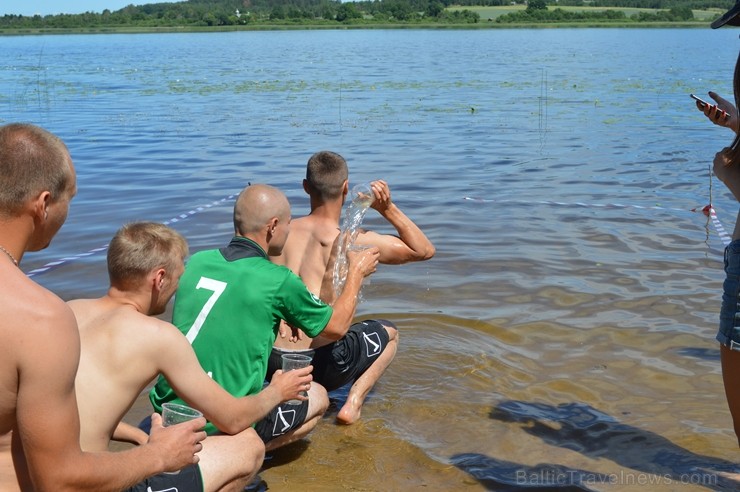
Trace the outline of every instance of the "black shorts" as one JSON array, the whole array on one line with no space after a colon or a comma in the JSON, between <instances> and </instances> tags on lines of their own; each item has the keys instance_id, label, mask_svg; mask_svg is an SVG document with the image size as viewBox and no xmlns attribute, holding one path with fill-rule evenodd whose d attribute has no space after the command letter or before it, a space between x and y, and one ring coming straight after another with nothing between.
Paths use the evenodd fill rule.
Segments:
<instances>
[{"instance_id":1,"label":"black shorts","mask_svg":"<svg viewBox=\"0 0 740 492\"><path fill-rule=\"evenodd\" d=\"M304 422L308 413L308 401L303 401L298 405L292 405L283 403L273 409L261 420L254 424L254 428L257 433L264 443L266 443L284 434L301 426ZM138 427L148 434L151 428L151 416L147 416L139 423Z\"/></svg>"},{"instance_id":2,"label":"black shorts","mask_svg":"<svg viewBox=\"0 0 740 492\"><path fill-rule=\"evenodd\" d=\"M313 357L313 380L325 387L326 391L333 391L360 377L377 359L380 354L386 349L389 339L388 331L383 325L395 327L392 323L386 320L367 320L352 325L343 338L337 341L313 350L297 351ZM281 355L287 351L273 347L268 363L267 379L271 379L273 373L282 367Z\"/></svg>"},{"instance_id":3,"label":"black shorts","mask_svg":"<svg viewBox=\"0 0 740 492\"><path fill-rule=\"evenodd\" d=\"M181 492L204 492L204 486L199 466L194 464L174 473L162 473L153 476L126 490L128 492L174 491Z\"/></svg>"},{"instance_id":4,"label":"black shorts","mask_svg":"<svg viewBox=\"0 0 740 492\"><path fill-rule=\"evenodd\" d=\"M308 413L308 401L306 400L297 405L293 405L286 403L282 403L269 412L264 418L256 423L254 427L255 430L264 443L268 442L303 425Z\"/></svg>"}]
</instances>

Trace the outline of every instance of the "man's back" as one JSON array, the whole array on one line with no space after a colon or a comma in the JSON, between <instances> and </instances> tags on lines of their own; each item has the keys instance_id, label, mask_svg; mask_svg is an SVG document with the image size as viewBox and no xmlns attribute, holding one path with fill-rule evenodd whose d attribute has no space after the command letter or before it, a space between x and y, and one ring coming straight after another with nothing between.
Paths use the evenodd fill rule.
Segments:
<instances>
[{"instance_id":1,"label":"man's back","mask_svg":"<svg viewBox=\"0 0 740 492\"><path fill-rule=\"evenodd\" d=\"M107 298L74 300L69 302L78 321L81 343L80 363L76 380L78 404L81 421L81 446L86 451L105 451L113 431L139 395L158 373L157 353L161 344L157 343L163 330L176 332L174 327L163 321L141 314L132 305L122 305Z\"/></svg>"},{"instance_id":2,"label":"man's back","mask_svg":"<svg viewBox=\"0 0 740 492\"><path fill-rule=\"evenodd\" d=\"M0 268L0 310L3 314L0 320L0 386L0 435L9 432L15 424L17 412L16 405L34 403L31 399L25 400L24 393L27 388L34 392L25 393L34 398L41 393L42 387L55 382L41 379L47 377L61 377L68 371L74 371L74 355L79 349L76 340L74 318L61 299L29 279L20 269L10 262L3 262ZM62 348L71 352L60 358L62 363L55 371L45 372L51 367L44 367L42 371L29 369L33 366L39 370L49 354L45 351L49 342L53 343L58 341L65 342ZM37 347L37 350L30 351L21 347ZM23 381L18 379L22 373Z\"/></svg>"},{"instance_id":3,"label":"man's back","mask_svg":"<svg viewBox=\"0 0 740 492\"><path fill-rule=\"evenodd\" d=\"M302 279L311 292L318 295L321 299L330 304L334 301L333 277L334 263L336 251L336 242L340 232L338 221L330 218L312 215L294 219L291 223L291 232L283 249L282 255L272 258L275 263L285 265Z\"/></svg>"},{"instance_id":4,"label":"man's back","mask_svg":"<svg viewBox=\"0 0 740 492\"><path fill-rule=\"evenodd\" d=\"M183 374L177 385L182 388L182 379L192 383L193 387L202 386L204 380L213 387L200 391L193 389L193 394L202 395L196 400L197 408L203 408L199 401L212 401L218 406L220 388L203 373L187 341L173 325L138 311L143 308L125 298L105 298L77 300L68 302L78 319L82 350L76 381L81 428L80 443L85 451L105 451L120 421L140 394L158 373L163 372L173 376L173 366ZM253 429L247 428L237 434L212 437L204 441L198 467L188 469L185 475L163 474L153 478L146 490L173 490L186 483L196 487L200 484L206 492L220 490L228 484L243 488L259 467L264 456L264 446ZM116 437L141 443L142 432L133 427L116 432ZM193 377L193 371L202 376L201 381Z\"/></svg>"}]
</instances>

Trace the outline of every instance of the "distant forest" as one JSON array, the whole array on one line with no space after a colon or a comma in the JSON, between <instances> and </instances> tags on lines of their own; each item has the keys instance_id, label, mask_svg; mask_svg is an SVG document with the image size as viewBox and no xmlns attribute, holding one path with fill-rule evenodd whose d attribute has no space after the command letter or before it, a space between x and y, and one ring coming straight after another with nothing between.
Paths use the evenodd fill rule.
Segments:
<instances>
[{"instance_id":1,"label":"distant forest","mask_svg":"<svg viewBox=\"0 0 740 492\"><path fill-rule=\"evenodd\" d=\"M420 23L472 24L480 22L480 15L467 7L506 6L519 4L527 7L498 16L493 23L521 23L574 22L590 20L605 22L672 22L693 20L692 10L729 9L736 0L528 0L371 0L343 2L336 0L186 0L188 1L131 5L119 10L70 14L27 16L7 14L0 17L0 29L59 29L134 27L243 26L265 24L308 25ZM653 12L642 12L628 17L623 11L608 8L628 8L659 9ZM606 10L581 12L559 7L600 7Z\"/></svg>"}]
</instances>

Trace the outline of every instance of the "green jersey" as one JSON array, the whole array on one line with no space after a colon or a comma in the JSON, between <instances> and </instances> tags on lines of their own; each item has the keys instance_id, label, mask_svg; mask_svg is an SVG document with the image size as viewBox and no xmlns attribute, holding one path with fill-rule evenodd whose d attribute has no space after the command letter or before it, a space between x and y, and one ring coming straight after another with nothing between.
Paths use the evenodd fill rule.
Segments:
<instances>
[{"instance_id":1,"label":"green jersey","mask_svg":"<svg viewBox=\"0 0 740 492\"><path fill-rule=\"evenodd\" d=\"M181 278L174 305L173 322L189 340L203 369L228 392L237 397L256 394L263 388L268 360L281 320L286 320L290 325L302 329L309 337L315 337L324 329L332 315L332 308L310 292L300 278L287 268L269 261L264 250L251 240L236 236L226 248L198 252L191 257ZM168 401L182 402L164 377L160 376L149 396L155 409L161 412L161 404ZM217 429L209 422L205 430L210 434L216 433Z\"/></svg>"}]
</instances>

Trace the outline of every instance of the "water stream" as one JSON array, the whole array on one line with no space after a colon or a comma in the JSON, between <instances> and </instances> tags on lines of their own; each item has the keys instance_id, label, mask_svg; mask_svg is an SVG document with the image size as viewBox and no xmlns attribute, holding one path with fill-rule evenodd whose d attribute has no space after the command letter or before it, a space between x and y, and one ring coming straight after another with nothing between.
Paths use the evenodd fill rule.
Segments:
<instances>
[{"instance_id":1,"label":"water stream","mask_svg":"<svg viewBox=\"0 0 740 492\"><path fill-rule=\"evenodd\" d=\"M373 194L369 182L354 186L350 194L351 200L349 205L345 210L340 230L340 235L335 264L333 282L335 295L335 299L340 296L343 290L348 271L347 251L352 249L361 224L369 207L373 201Z\"/></svg>"}]
</instances>

